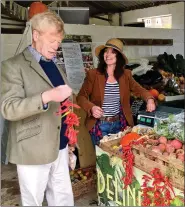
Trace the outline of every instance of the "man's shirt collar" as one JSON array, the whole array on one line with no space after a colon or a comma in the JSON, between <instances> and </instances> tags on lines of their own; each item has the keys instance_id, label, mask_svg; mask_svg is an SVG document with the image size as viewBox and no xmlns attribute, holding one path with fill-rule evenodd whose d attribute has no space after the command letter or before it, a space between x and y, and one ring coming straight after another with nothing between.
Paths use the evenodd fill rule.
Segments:
<instances>
[{"instance_id":1,"label":"man's shirt collar","mask_svg":"<svg viewBox=\"0 0 185 207\"><path fill-rule=\"evenodd\" d=\"M34 48L30 45L31 46L28 46L29 51L30 51L38 63L39 63L39 62L41 59L45 61L51 61L49 60L48 60L44 57ZM55 64L57 62L57 58L55 57L53 57L52 60Z\"/></svg>"}]
</instances>

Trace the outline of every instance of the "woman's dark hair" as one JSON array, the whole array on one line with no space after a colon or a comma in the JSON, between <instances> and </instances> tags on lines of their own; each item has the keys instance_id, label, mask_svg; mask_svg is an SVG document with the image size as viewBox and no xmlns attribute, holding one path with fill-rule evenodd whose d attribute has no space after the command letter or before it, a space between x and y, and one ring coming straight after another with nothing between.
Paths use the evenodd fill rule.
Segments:
<instances>
[{"instance_id":1,"label":"woman's dark hair","mask_svg":"<svg viewBox=\"0 0 185 207\"><path fill-rule=\"evenodd\" d=\"M124 58L121 53L114 49L113 48L113 52L117 53L116 54L116 60L117 58L116 65L114 72L114 76L117 81L118 81L120 77L121 77L124 72L124 67L126 64L126 62ZM99 59L99 61L97 70L101 73L106 75L106 69L107 65L104 60L104 56L105 50L107 48L105 48L101 50L98 57Z\"/></svg>"}]
</instances>

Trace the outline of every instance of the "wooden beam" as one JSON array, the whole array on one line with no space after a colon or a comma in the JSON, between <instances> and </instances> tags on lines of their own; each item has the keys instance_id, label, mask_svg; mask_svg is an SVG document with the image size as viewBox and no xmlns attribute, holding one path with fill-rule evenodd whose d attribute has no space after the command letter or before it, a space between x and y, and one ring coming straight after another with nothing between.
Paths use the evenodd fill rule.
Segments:
<instances>
[{"instance_id":1,"label":"wooden beam","mask_svg":"<svg viewBox=\"0 0 185 207\"><path fill-rule=\"evenodd\" d=\"M101 2L97 2L87 1L85 2L89 5L90 9L90 16L93 17L97 15L103 14L114 13L118 13L120 12L120 8L111 8L109 5L109 8L106 8L106 6L101 5ZM96 10L92 12L91 9ZM103 3L107 3L109 2L105 2Z\"/></svg>"},{"instance_id":2,"label":"wooden beam","mask_svg":"<svg viewBox=\"0 0 185 207\"><path fill-rule=\"evenodd\" d=\"M120 11L119 16L119 26L122 26L122 15Z\"/></svg>"},{"instance_id":3,"label":"wooden beam","mask_svg":"<svg viewBox=\"0 0 185 207\"><path fill-rule=\"evenodd\" d=\"M1 27L1 34L22 34L24 30L25 29L15 28L5 28Z\"/></svg>"},{"instance_id":4,"label":"wooden beam","mask_svg":"<svg viewBox=\"0 0 185 207\"><path fill-rule=\"evenodd\" d=\"M100 6L102 5L95 1L94 2L92 1L86 1L87 4L93 7L98 10L105 9L103 6Z\"/></svg>"},{"instance_id":5,"label":"wooden beam","mask_svg":"<svg viewBox=\"0 0 185 207\"><path fill-rule=\"evenodd\" d=\"M137 46L135 45L140 46L172 46L173 44L173 39L146 39L130 38L119 38L122 42L123 40L124 45L129 46Z\"/></svg>"},{"instance_id":6,"label":"wooden beam","mask_svg":"<svg viewBox=\"0 0 185 207\"><path fill-rule=\"evenodd\" d=\"M91 12L91 17L93 17L99 15L106 15L111 14L120 13L120 11L118 10L114 10L116 9L112 10L114 9L108 10L105 9L105 10L101 12L95 11L96 12Z\"/></svg>"},{"instance_id":7,"label":"wooden beam","mask_svg":"<svg viewBox=\"0 0 185 207\"><path fill-rule=\"evenodd\" d=\"M13 14L9 9L5 7L1 4L1 14L3 14L9 17L13 20L19 21L22 22L27 22L24 20L20 19Z\"/></svg>"},{"instance_id":8,"label":"wooden beam","mask_svg":"<svg viewBox=\"0 0 185 207\"><path fill-rule=\"evenodd\" d=\"M153 1L143 4L138 4L133 6L125 7L123 11L121 12L124 12L138 9L142 9L152 7L163 5L174 3L181 2L179 1Z\"/></svg>"},{"instance_id":9,"label":"wooden beam","mask_svg":"<svg viewBox=\"0 0 185 207\"><path fill-rule=\"evenodd\" d=\"M96 16L93 16L93 18L102 19L100 20L109 21L107 22L113 21L111 19L98 16L94 15Z\"/></svg>"}]
</instances>

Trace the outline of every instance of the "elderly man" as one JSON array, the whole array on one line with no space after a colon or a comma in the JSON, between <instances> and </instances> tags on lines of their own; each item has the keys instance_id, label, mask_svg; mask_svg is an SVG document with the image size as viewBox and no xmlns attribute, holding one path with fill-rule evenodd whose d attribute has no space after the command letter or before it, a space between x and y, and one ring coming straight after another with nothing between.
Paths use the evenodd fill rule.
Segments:
<instances>
[{"instance_id":1,"label":"elderly man","mask_svg":"<svg viewBox=\"0 0 185 207\"><path fill-rule=\"evenodd\" d=\"M66 126L60 116L56 116L56 112L61 102L71 96L72 92L71 88L67 85L67 81L62 71L55 64L55 58L57 50L64 36L64 23L58 16L51 12L46 12L35 15L31 20L32 30L32 44L21 53L12 58L2 62L1 99L1 111L4 118L10 121L10 128L7 149L7 156L10 162L16 164L21 194L22 206L41 206L43 201L45 190L47 201L49 206L73 206L74 202L68 166L68 139L65 135Z\"/></svg>"}]
</instances>

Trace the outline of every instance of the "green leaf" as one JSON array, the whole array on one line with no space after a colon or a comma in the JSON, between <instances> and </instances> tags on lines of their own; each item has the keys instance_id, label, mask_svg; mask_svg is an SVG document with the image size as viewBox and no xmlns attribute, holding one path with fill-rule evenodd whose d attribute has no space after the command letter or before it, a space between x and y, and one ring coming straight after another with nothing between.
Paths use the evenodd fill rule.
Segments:
<instances>
[{"instance_id":1,"label":"green leaf","mask_svg":"<svg viewBox=\"0 0 185 207\"><path fill-rule=\"evenodd\" d=\"M176 196L172 201L170 205L171 206L184 206L183 198L184 199L182 196Z\"/></svg>"}]
</instances>

